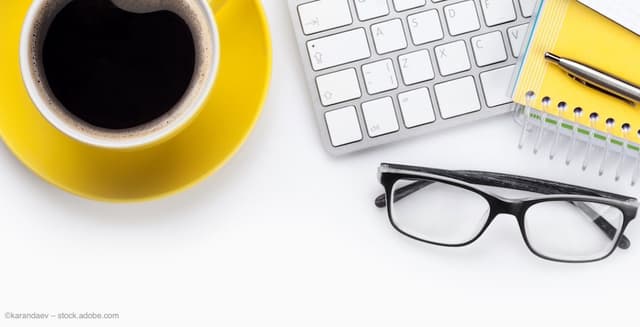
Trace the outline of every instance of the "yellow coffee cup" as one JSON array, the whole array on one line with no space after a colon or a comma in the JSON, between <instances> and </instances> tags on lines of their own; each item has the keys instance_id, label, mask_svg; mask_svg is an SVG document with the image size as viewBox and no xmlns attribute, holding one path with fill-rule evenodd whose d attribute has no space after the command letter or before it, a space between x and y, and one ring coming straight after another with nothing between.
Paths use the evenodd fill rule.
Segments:
<instances>
[{"instance_id":1,"label":"yellow coffee cup","mask_svg":"<svg viewBox=\"0 0 640 327\"><path fill-rule=\"evenodd\" d=\"M220 58L220 43L214 12L224 6L225 0L33 0L23 25L20 43L20 67L23 80L32 101L48 122L65 135L87 145L110 149L126 150L152 146L172 138L192 121L203 107L216 80ZM188 29L192 39L178 36L182 22ZM171 31L166 37L152 34L156 31ZM161 25L166 17L171 17L171 24ZM94 31L98 38L87 37ZM64 34L65 28L74 32ZM178 42L174 40L186 40L191 42ZM192 45L181 49L184 44Z\"/></svg>"}]
</instances>

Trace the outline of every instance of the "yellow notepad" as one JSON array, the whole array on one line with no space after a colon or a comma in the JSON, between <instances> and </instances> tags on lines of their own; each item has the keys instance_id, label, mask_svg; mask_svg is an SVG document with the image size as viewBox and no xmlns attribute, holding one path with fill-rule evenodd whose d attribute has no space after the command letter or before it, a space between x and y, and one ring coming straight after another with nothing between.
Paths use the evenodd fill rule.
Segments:
<instances>
[{"instance_id":1,"label":"yellow notepad","mask_svg":"<svg viewBox=\"0 0 640 327\"><path fill-rule=\"evenodd\" d=\"M570 122L574 121L573 108L582 107L584 113L579 121L581 125L590 126L589 115L595 112L600 115L595 128L606 133L605 123L608 118L615 119L615 126L609 131L613 135L622 139L622 124L627 123L631 125L631 132L626 135L627 140L636 143L640 140L636 132L640 130L640 105L633 106L621 100L579 83L572 79L558 67L544 61L544 53L549 52L584 63L640 86L640 37L575 0L541 0L539 4L539 13L532 29L532 34L519 71L515 78L513 95L514 101L520 104L526 104L526 92L531 91L536 92L536 99L532 107L542 111L541 99L546 96L551 97L552 103L547 113L551 115L558 115L557 104L562 101L567 103L568 107L562 118Z\"/></svg>"}]
</instances>

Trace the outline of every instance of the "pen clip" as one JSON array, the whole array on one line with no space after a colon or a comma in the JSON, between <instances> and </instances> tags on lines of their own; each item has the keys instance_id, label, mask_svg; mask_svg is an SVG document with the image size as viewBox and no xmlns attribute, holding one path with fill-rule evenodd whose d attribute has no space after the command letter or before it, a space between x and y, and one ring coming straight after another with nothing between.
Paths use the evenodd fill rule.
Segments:
<instances>
[{"instance_id":1,"label":"pen clip","mask_svg":"<svg viewBox=\"0 0 640 327\"><path fill-rule=\"evenodd\" d=\"M568 72L568 76L578 82L586 86L603 93L610 96L614 97L626 103L627 104L635 107L635 103L618 95L600 87L589 82L574 75Z\"/></svg>"}]
</instances>

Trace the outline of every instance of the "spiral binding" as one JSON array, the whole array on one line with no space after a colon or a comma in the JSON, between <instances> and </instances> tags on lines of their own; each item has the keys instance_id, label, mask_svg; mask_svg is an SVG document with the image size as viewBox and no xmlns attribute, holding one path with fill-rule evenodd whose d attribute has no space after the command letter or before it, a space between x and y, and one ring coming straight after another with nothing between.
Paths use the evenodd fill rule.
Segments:
<instances>
[{"instance_id":1,"label":"spiral binding","mask_svg":"<svg viewBox=\"0 0 640 327\"><path fill-rule=\"evenodd\" d=\"M514 120L522 126L518 147L522 150L530 135L533 140L533 154L538 154L545 138L548 138L550 133L552 139L549 154L549 159L554 160L558 154L558 149L562 139L568 139L568 148L566 152L565 163L570 166L575 160L580 146L586 147L581 167L584 172L592 164L594 159L599 160L598 175L603 176L607 166L611 161L615 162L615 180L619 181L624 174L630 173L631 185L635 187L640 176L640 144L628 141L628 137L631 132L631 125L627 123L617 124L614 118L603 118L597 113L589 113L590 128L578 123L585 113L583 109L579 107L569 109L565 102L559 102L556 106L552 106L552 100L548 97L541 98L542 110L538 110L532 107L537 95L531 91L526 94L526 105L514 105ZM596 130L595 126L601 119L605 119L606 132ZM574 119L570 120L561 118L568 109L572 111ZM620 128L622 135L626 138L619 138L612 135L616 128ZM594 158L597 149L602 153L600 158ZM636 139L640 142L640 129L636 133ZM627 163L632 160L632 165L629 170Z\"/></svg>"}]
</instances>

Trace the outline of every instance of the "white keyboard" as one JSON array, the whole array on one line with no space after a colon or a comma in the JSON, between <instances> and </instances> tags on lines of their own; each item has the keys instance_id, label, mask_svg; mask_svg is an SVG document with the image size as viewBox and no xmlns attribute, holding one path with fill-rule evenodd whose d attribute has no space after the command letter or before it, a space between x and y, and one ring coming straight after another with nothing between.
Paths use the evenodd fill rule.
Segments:
<instances>
[{"instance_id":1,"label":"white keyboard","mask_svg":"<svg viewBox=\"0 0 640 327\"><path fill-rule=\"evenodd\" d=\"M304 69L311 92L313 105L326 149L333 154L340 155L419 135L431 131L457 127L461 124L505 113L511 109L508 88L537 0L288 0L294 27L303 59Z\"/></svg>"}]
</instances>

